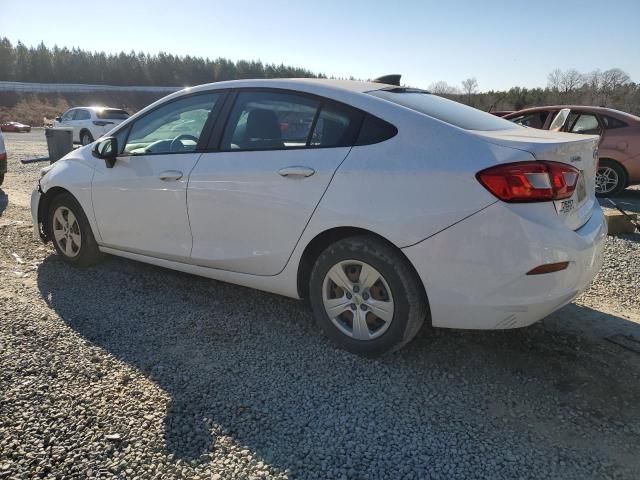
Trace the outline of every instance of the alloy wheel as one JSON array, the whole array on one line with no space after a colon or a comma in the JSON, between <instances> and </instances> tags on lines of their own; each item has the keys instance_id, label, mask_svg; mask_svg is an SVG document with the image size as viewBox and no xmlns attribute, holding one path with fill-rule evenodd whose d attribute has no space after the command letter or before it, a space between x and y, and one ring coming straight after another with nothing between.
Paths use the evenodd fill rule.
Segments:
<instances>
[{"instance_id":1,"label":"alloy wheel","mask_svg":"<svg viewBox=\"0 0 640 480\"><path fill-rule=\"evenodd\" d=\"M334 265L326 274L323 283L323 293L322 297L326 313L337 328L344 334L356 340L372 340L379 337L387 331L393 319L394 313L394 302L391 290L386 280L377 270L367 263L357 260L345 260Z\"/></svg>"},{"instance_id":2,"label":"alloy wheel","mask_svg":"<svg viewBox=\"0 0 640 480\"><path fill-rule=\"evenodd\" d=\"M596 193L601 194L606 194L612 192L617 186L619 182L619 176L617 172L612 168L607 166L603 166L598 168L596 178Z\"/></svg>"},{"instance_id":3,"label":"alloy wheel","mask_svg":"<svg viewBox=\"0 0 640 480\"><path fill-rule=\"evenodd\" d=\"M77 256L80 251L82 238L79 224L75 216L71 210L64 206L60 206L55 210L53 218L53 236L59 248L67 257L72 258Z\"/></svg>"}]
</instances>

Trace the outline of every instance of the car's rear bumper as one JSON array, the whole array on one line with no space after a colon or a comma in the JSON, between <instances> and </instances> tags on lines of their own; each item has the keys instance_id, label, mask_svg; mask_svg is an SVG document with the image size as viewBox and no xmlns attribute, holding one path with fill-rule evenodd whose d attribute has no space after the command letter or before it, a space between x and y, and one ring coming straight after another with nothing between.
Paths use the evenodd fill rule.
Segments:
<instances>
[{"instance_id":1,"label":"car's rear bumper","mask_svg":"<svg viewBox=\"0 0 640 480\"><path fill-rule=\"evenodd\" d=\"M523 217L511 206L498 202L471 217L420 243L403 250L418 272L424 284L429 299L433 325L440 327L477 329L497 329L523 327L538 321L569 302L587 288L601 267L602 255L607 232L606 222L600 206L596 206L589 221L575 232L558 224L546 224L535 217ZM557 262L569 262L567 269L558 272L539 275L526 275L527 272L540 265Z\"/></svg>"}]
</instances>

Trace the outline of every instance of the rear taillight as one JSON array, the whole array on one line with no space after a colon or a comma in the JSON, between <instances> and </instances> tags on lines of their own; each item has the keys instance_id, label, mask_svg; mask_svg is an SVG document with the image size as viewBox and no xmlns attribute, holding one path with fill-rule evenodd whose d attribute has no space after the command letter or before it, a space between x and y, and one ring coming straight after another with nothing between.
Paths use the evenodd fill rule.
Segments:
<instances>
[{"instance_id":1,"label":"rear taillight","mask_svg":"<svg viewBox=\"0 0 640 480\"><path fill-rule=\"evenodd\" d=\"M2 152L4 153L0 153L0 161L5 161L7 159L7 155L6 152Z\"/></svg>"},{"instance_id":2,"label":"rear taillight","mask_svg":"<svg viewBox=\"0 0 640 480\"><path fill-rule=\"evenodd\" d=\"M483 170L476 174L478 181L494 195L505 202L535 202L566 199L572 195L576 187L579 175L579 170L567 164L547 161L534 161L530 162L520 162L500 165Z\"/></svg>"}]
</instances>

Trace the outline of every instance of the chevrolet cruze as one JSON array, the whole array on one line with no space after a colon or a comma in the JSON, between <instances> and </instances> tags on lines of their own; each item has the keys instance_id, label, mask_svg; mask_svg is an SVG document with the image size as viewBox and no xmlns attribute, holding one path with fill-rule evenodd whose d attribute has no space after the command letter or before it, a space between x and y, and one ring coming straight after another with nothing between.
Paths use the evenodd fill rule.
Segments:
<instances>
[{"instance_id":1,"label":"chevrolet cruze","mask_svg":"<svg viewBox=\"0 0 640 480\"><path fill-rule=\"evenodd\" d=\"M97 143L78 149L44 170L31 200L36 237L53 243L59 255L72 265L87 266L106 253L296 298L307 299L322 330L339 346L362 355L376 355L396 349L410 341L423 326L477 329L500 329L529 326L572 300L587 287L599 269L607 225L594 195L598 137L533 130L418 89L382 83L303 79L226 81L185 89L156 102L125 121Z\"/></svg>"}]
</instances>

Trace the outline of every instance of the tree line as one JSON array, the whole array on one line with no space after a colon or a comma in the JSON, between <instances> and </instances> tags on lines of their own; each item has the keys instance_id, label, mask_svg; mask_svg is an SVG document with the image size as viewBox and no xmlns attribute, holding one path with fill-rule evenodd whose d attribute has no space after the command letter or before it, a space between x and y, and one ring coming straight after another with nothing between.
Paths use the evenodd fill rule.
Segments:
<instances>
[{"instance_id":1,"label":"tree line","mask_svg":"<svg viewBox=\"0 0 640 480\"><path fill-rule=\"evenodd\" d=\"M221 57L213 59L190 56L179 56L162 52L155 54L136 52L110 54L56 46L49 48L43 43L35 47L27 47L21 41L14 45L3 36L0 40L0 80L51 83L73 83L152 86L171 86L194 85L218 81L247 78L313 77L326 78L325 74L316 74L304 68L242 60L235 61ZM606 106L640 115L640 84L634 83L626 72L616 67L605 71L597 70L585 74L574 69L563 70L557 69L549 74L546 88L514 87L505 91L491 91L480 92L478 80L473 77L463 80L459 87L442 81L433 83L428 87L431 92L486 110L517 110L531 106L558 104L576 104Z\"/></svg>"},{"instance_id":2,"label":"tree line","mask_svg":"<svg viewBox=\"0 0 640 480\"><path fill-rule=\"evenodd\" d=\"M483 110L519 110L527 107L560 104L569 104L603 106L617 109L638 115L640 115L640 84L632 82L627 73L617 67L606 71L598 70L587 73L582 73L575 69L562 70L557 68L548 75L546 88L533 88L513 87L506 91L493 91L479 92L477 78L469 78L461 82L460 87L440 81L431 84L428 89L433 93L462 102Z\"/></svg>"},{"instance_id":3,"label":"tree line","mask_svg":"<svg viewBox=\"0 0 640 480\"><path fill-rule=\"evenodd\" d=\"M57 47L49 48L42 42L36 47L28 47L19 41L14 46L5 36L0 41L0 81L14 81L48 83L74 83L147 86L171 86L194 85L226 80L249 78L318 77L325 77L303 68L243 60L235 61L221 57L214 59L191 56L179 56L167 53L150 54L132 51L128 53L108 54L104 52L93 52L75 48Z\"/></svg>"}]
</instances>

